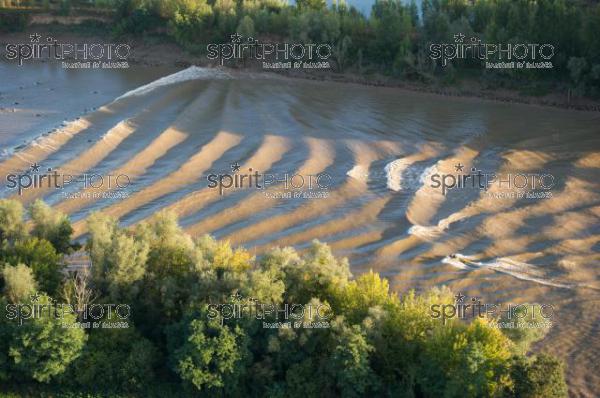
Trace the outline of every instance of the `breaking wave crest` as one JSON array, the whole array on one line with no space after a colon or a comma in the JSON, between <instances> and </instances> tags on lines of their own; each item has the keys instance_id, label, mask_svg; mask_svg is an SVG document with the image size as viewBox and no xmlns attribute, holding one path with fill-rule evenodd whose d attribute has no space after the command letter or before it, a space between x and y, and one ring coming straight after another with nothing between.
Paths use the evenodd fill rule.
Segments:
<instances>
[{"instance_id":1,"label":"breaking wave crest","mask_svg":"<svg viewBox=\"0 0 600 398\"><path fill-rule=\"evenodd\" d=\"M231 78L231 75L222 70L211 68L202 68L204 67L191 66L191 67L167 76L158 79L152 82L129 91L117 98L116 100L118 100L132 96L137 96L146 94L157 88L186 81L201 79L226 79Z\"/></svg>"}]
</instances>

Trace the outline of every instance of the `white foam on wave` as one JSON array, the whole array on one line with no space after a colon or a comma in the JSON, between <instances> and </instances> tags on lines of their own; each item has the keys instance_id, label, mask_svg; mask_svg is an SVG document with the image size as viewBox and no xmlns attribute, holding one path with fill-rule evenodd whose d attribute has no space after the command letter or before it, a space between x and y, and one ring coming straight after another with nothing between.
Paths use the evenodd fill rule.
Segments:
<instances>
[{"instance_id":1,"label":"white foam on wave","mask_svg":"<svg viewBox=\"0 0 600 398\"><path fill-rule=\"evenodd\" d=\"M461 253L457 253L452 256L446 256L442 261L442 263L448 264L460 269L470 270L478 268L474 266L470 266L466 263L478 264L482 264L475 261L474 257L460 254Z\"/></svg>"},{"instance_id":2,"label":"white foam on wave","mask_svg":"<svg viewBox=\"0 0 600 398\"><path fill-rule=\"evenodd\" d=\"M403 158L392 161L384 167L386 173L387 181L387 187L394 191L399 191L403 189L402 182L402 174L406 168L410 166L413 163Z\"/></svg>"},{"instance_id":3,"label":"white foam on wave","mask_svg":"<svg viewBox=\"0 0 600 398\"><path fill-rule=\"evenodd\" d=\"M424 170L419 177L419 182L424 185L430 179L429 177L434 174L438 173L437 164L437 163L429 167Z\"/></svg>"},{"instance_id":4,"label":"white foam on wave","mask_svg":"<svg viewBox=\"0 0 600 398\"><path fill-rule=\"evenodd\" d=\"M355 179L362 181L367 181L369 176L368 170L366 166L360 165L356 165L346 173L349 176Z\"/></svg>"},{"instance_id":5,"label":"white foam on wave","mask_svg":"<svg viewBox=\"0 0 600 398\"><path fill-rule=\"evenodd\" d=\"M412 225L408 230L408 234L416 236L426 240L433 240L439 237L445 230L436 225L430 226L416 225Z\"/></svg>"},{"instance_id":6,"label":"white foam on wave","mask_svg":"<svg viewBox=\"0 0 600 398\"><path fill-rule=\"evenodd\" d=\"M0 159L11 156L14 152L14 148L4 148L6 149L2 149L0 153Z\"/></svg>"},{"instance_id":7,"label":"white foam on wave","mask_svg":"<svg viewBox=\"0 0 600 398\"><path fill-rule=\"evenodd\" d=\"M170 75L165 76L145 85L129 91L117 98L116 100L118 100L132 96L136 96L143 95L159 87L165 86L186 81L202 79L224 79L231 78L231 75L222 70L214 68L207 68L195 66L191 66L183 70Z\"/></svg>"},{"instance_id":8,"label":"white foam on wave","mask_svg":"<svg viewBox=\"0 0 600 398\"><path fill-rule=\"evenodd\" d=\"M51 140L46 141L48 142L40 141L36 139L37 140L32 141L30 145L32 147L38 147L44 150L48 150L53 151L57 149L57 147L53 145Z\"/></svg>"},{"instance_id":9,"label":"white foam on wave","mask_svg":"<svg viewBox=\"0 0 600 398\"><path fill-rule=\"evenodd\" d=\"M64 120L55 128L20 144L8 149L3 149L0 153L0 160L10 156L14 156L19 159L26 162L31 162L31 159L28 158L25 150L29 148L39 148L45 151L52 152L57 150L61 145L57 139L58 135L65 135L71 137L75 136L76 133L70 130L86 127L86 123L82 117L77 117L70 120Z\"/></svg>"},{"instance_id":10,"label":"white foam on wave","mask_svg":"<svg viewBox=\"0 0 600 398\"><path fill-rule=\"evenodd\" d=\"M420 237L426 239L433 239L438 238L450 227L451 220L445 219L441 219L437 225L428 226L418 225L414 225L409 228L408 231L409 234Z\"/></svg>"},{"instance_id":11,"label":"white foam on wave","mask_svg":"<svg viewBox=\"0 0 600 398\"><path fill-rule=\"evenodd\" d=\"M539 278L543 278L544 274L539 268L533 265L524 262L518 261L508 258L503 257L489 263L483 265L487 266L486 267L510 274L517 277L523 277L523 279Z\"/></svg>"},{"instance_id":12,"label":"white foam on wave","mask_svg":"<svg viewBox=\"0 0 600 398\"><path fill-rule=\"evenodd\" d=\"M506 273L519 279L535 282L543 285L561 288L570 289L578 287L589 287L588 285L564 282L554 280L543 277L544 273L537 267L533 265L508 258L499 258L485 265L491 268Z\"/></svg>"},{"instance_id":13,"label":"white foam on wave","mask_svg":"<svg viewBox=\"0 0 600 398\"><path fill-rule=\"evenodd\" d=\"M388 188L394 191L399 191L406 188L403 179L403 175L409 167L413 166L415 162L421 159L415 159L414 155L406 158L401 158L390 162L383 168L386 173L387 183ZM420 167L414 168L413 173L409 173L406 176L408 180L407 182L409 186L416 186L417 183L423 185L425 185L429 179L429 176L438 172L437 164L433 164L422 171L420 171Z\"/></svg>"},{"instance_id":14,"label":"white foam on wave","mask_svg":"<svg viewBox=\"0 0 600 398\"><path fill-rule=\"evenodd\" d=\"M489 262L483 262L475 261L474 257L463 255L459 253L450 256L446 256L442 261L442 263L448 264L460 269L468 270L472 270L485 268L504 273L519 279L533 282L548 286L561 288L570 289L579 286L572 283L565 283L548 279L543 277L544 273L537 267L531 264L514 260L509 258L498 258Z\"/></svg>"}]
</instances>

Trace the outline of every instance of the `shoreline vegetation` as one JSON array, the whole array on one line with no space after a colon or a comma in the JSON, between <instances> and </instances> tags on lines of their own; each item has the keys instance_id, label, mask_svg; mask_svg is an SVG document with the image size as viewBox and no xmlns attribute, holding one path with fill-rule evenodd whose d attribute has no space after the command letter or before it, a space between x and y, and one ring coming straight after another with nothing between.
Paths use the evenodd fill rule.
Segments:
<instances>
[{"instance_id":1,"label":"shoreline vegetation","mask_svg":"<svg viewBox=\"0 0 600 398\"><path fill-rule=\"evenodd\" d=\"M471 97L497 101L529 104L600 112L600 45L595 38L600 31L600 5L571 0L545 0L536 2L500 0L476 1L424 0L420 6L392 1L375 1L370 15L366 16L340 2L327 6L323 0L299 0L295 6L276 0L99 0L82 3L72 0L58 2L31 0L2 0L0 12L4 19L0 31L44 30L76 41L89 36L132 43L135 63L148 65L191 66L217 66L205 56L207 43L228 43L232 31L270 43L332 43L331 70L288 71L268 71L288 77L390 87L453 97ZM486 69L481 60L453 59L445 66L430 57L429 50L432 43L453 43L457 33L489 43L550 43L555 49L552 69ZM259 63L244 59L224 64L232 70L263 71ZM6 33L4 41L19 37L16 33Z\"/></svg>"},{"instance_id":2,"label":"shoreline vegetation","mask_svg":"<svg viewBox=\"0 0 600 398\"><path fill-rule=\"evenodd\" d=\"M418 293L390 291L388 280L371 271L353 278L346 259L335 257L327 245L316 241L306 251L298 252L292 248L274 248L258 259L242 248L234 248L207 235L194 240L180 229L175 213L162 211L131 229L119 227L117 219L95 212L87 219L90 233L83 249L71 242L72 229L69 218L38 200L26 210L19 201L3 199L0 208L0 397L266 397L473 397L566 398L564 363L552 355L531 352L531 344L544 338L547 329L518 328L508 329L497 326L511 321L507 318L477 318L469 321L452 316L439 320L440 308L456 307L461 299L444 287ZM66 268L65 256L92 267ZM520 313L519 320L534 320L526 313ZM87 255L90 262L80 261Z\"/></svg>"}]
</instances>

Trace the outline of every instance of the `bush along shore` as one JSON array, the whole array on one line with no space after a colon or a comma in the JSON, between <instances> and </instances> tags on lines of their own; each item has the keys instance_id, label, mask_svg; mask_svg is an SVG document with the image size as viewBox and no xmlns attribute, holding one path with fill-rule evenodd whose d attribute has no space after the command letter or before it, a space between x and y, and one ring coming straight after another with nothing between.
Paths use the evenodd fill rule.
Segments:
<instances>
[{"instance_id":1,"label":"bush along shore","mask_svg":"<svg viewBox=\"0 0 600 398\"><path fill-rule=\"evenodd\" d=\"M0 291L0 397L182 396L231 397L500 397L566 397L563 363L545 353L529 354L530 344L544 336L538 329L504 329L493 326L503 319L478 318L471 321L450 317L440 320L435 309L456 304L455 296L446 288L400 295L389 290L388 281L371 271L352 279L347 260L334 257L327 245L316 242L302 254L291 248L275 248L258 259L245 250L205 236L195 240L181 230L174 215L163 211L127 230L120 227L115 219L96 212L88 218L89 236L83 248L70 242L71 228L69 219L38 200L26 211L18 201L0 200Z\"/></svg>"},{"instance_id":2,"label":"bush along shore","mask_svg":"<svg viewBox=\"0 0 600 398\"><path fill-rule=\"evenodd\" d=\"M21 1L19 9L5 8L0 30L23 30L29 23L53 21L46 14L81 24L79 30L87 30L107 36L136 38L141 45L151 46L169 41L177 44L186 54L177 54L180 64L221 64L220 60L208 60L208 45L232 44L232 34L238 34L242 44L250 38L261 43L297 43L326 44L330 47L329 69L280 70L276 72L296 77L356 82L364 84L393 86L448 95L473 96L503 101L533 103L588 110L600 110L600 46L596 37L600 31L600 4L566 0L519 1L507 0L424 0L419 5L396 1L375 1L368 16L338 0L328 7L325 0L297 0L293 6L281 0L98 0L94 3L65 0L59 3L47 2L42 6L36 1ZM262 69L262 64L246 51L247 56L226 60L225 66L248 69ZM523 59L523 67L498 68L503 64L515 65ZM4 0L4 7L10 7L10 0ZM154 61L149 51L141 51Z\"/></svg>"}]
</instances>

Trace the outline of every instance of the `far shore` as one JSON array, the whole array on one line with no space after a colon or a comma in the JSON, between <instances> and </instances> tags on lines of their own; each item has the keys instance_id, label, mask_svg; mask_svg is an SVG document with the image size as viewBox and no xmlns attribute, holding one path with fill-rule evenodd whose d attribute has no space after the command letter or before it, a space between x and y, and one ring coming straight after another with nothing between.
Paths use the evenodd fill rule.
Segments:
<instances>
[{"instance_id":1,"label":"far shore","mask_svg":"<svg viewBox=\"0 0 600 398\"><path fill-rule=\"evenodd\" d=\"M484 87L478 79L463 79L458 84L449 85L423 83L386 76L379 74L365 75L349 72L341 73L328 70L263 70L259 63L250 64L222 65L225 70L236 71L265 72L292 78L319 81L330 81L342 83L350 83L373 86L400 88L411 91L453 97L477 98L508 103L515 103L555 107L565 109L600 112L600 100L570 95L569 90L555 90L547 94L537 96L524 94L514 89L493 89ZM222 67L204 57L192 54L166 38L159 40L151 40L134 37L117 40L126 42L132 47L132 54L128 60L133 65L150 66L168 66L184 68L194 65L208 67ZM72 20L38 19L25 32L0 34L0 44L3 48L8 43L27 42L31 32L52 36L62 42L82 43L87 42L115 42L115 40L95 33L90 33L76 26L82 21Z\"/></svg>"}]
</instances>

